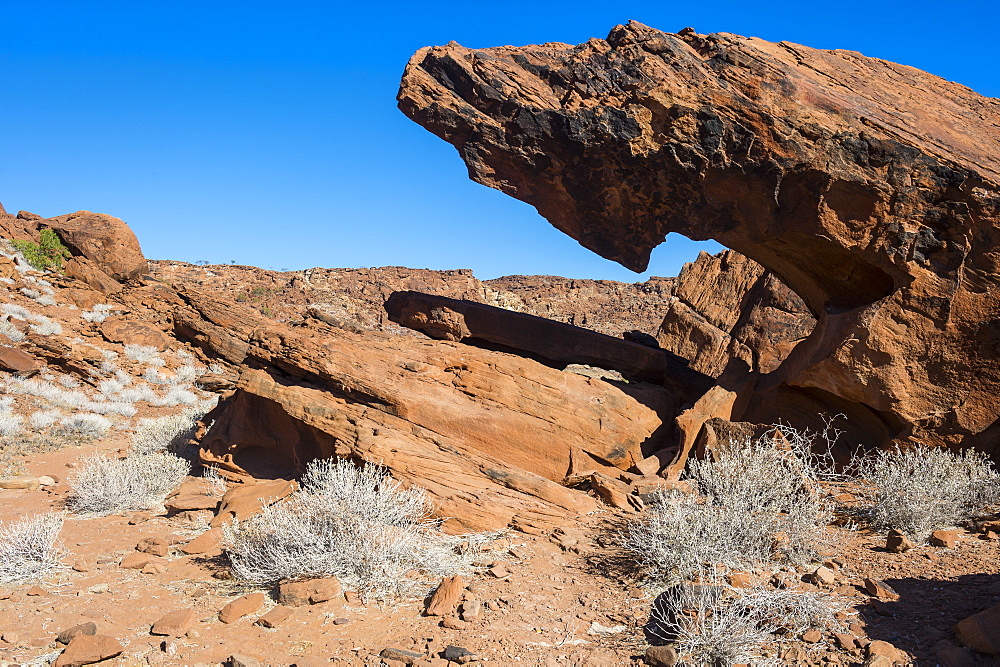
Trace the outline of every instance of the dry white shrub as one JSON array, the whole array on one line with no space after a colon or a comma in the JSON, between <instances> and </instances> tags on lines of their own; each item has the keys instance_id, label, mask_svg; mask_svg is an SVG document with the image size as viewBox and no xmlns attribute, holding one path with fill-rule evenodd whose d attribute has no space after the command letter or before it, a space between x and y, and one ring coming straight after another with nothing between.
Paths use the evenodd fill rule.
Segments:
<instances>
[{"instance_id":1,"label":"dry white shrub","mask_svg":"<svg viewBox=\"0 0 1000 667\"><path fill-rule=\"evenodd\" d=\"M63 524L63 517L59 514L43 514L0 525L0 583L12 583L36 578L59 566L63 552L56 541Z\"/></svg>"},{"instance_id":2,"label":"dry white shrub","mask_svg":"<svg viewBox=\"0 0 1000 667\"><path fill-rule=\"evenodd\" d=\"M60 420L59 425L59 430L64 433L90 439L94 439L106 435L112 424L109 420L102 416L95 414L85 413L79 414L71 415Z\"/></svg>"},{"instance_id":3,"label":"dry white shrub","mask_svg":"<svg viewBox=\"0 0 1000 667\"><path fill-rule=\"evenodd\" d=\"M82 319L88 322L102 322L108 317L113 315L114 306L110 304L95 304L91 311L83 311L81 314Z\"/></svg>"},{"instance_id":4,"label":"dry white shrub","mask_svg":"<svg viewBox=\"0 0 1000 667\"><path fill-rule=\"evenodd\" d=\"M194 434L196 427L196 422L205 414L198 410L186 410L180 413L158 418L142 419L134 431L131 440L131 451L140 454L167 451L175 453L183 453Z\"/></svg>"},{"instance_id":5,"label":"dry white shrub","mask_svg":"<svg viewBox=\"0 0 1000 667\"><path fill-rule=\"evenodd\" d=\"M58 421L63 414L57 410L40 410L33 413L29 418L30 425L36 430L48 428Z\"/></svg>"},{"instance_id":6,"label":"dry white shrub","mask_svg":"<svg viewBox=\"0 0 1000 667\"><path fill-rule=\"evenodd\" d=\"M773 640L773 633L781 631L794 636L811 627L826 628L840 627L834 615L842 609L833 598L818 593L783 590L769 590L762 587L747 589L730 589L711 576L699 579L706 583L694 584L685 583L670 587L655 598L646 628L647 634L654 643L674 645L685 664L708 665L761 664L764 659L759 650L764 643Z\"/></svg>"},{"instance_id":7,"label":"dry white shrub","mask_svg":"<svg viewBox=\"0 0 1000 667\"><path fill-rule=\"evenodd\" d=\"M126 356L135 361L142 363L149 363L155 359L159 359L159 351L156 347L134 344L126 344L124 347L124 352Z\"/></svg>"},{"instance_id":8,"label":"dry white shrub","mask_svg":"<svg viewBox=\"0 0 1000 667\"><path fill-rule=\"evenodd\" d=\"M1000 504L1000 476L986 455L969 449L958 453L945 449L918 445L911 448L873 452L857 461L861 481L871 484L876 502L868 509L872 523L883 529L897 529L915 538L924 539L933 530L954 525L969 518L987 506Z\"/></svg>"},{"instance_id":9,"label":"dry white shrub","mask_svg":"<svg viewBox=\"0 0 1000 667\"><path fill-rule=\"evenodd\" d=\"M202 478L206 480L209 484L212 495L221 496L227 492L228 488L227 480L221 475L217 466L211 465L202 467Z\"/></svg>"},{"instance_id":10,"label":"dry white shrub","mask_svg":"<svg viewBox=\"0 0 1000 667\"><path fill-rule=\"evenodd\" d=\"M21 342L26 338L25 334L8 320L6 319L0 319L0 333L8 337L11 341L16 343Z\"/></svg>"},{"instance_id":11,"label":"dry white shrub","mask_svg":"<svg viewBox=\"0 0 1000 667\"><path fill-rule=\"evenodd\" d=\"M379 467L367 464L360 468L346 460L327 459L310 462L299 489L292 496L243 521L235 521L224 528L224 545L236 577L257 584L271 584L286 578L336 576L368 599L382 600L411 592L420 583L405 575L415 570L436 577L450 575L467 568L486 542L497 538L496 533L456 536L441 534L438 522L429 519L431 504L425 491L416 487L404 488Z\"/></svg>"},{"instance_id":12,"label":"dry white shrub","mask_svg":"<svg viewBox=\"0 0 1000 667\"><path fill-rule=\"evenodd\" d=\"M15 304L5 303L0 305L0 307L6 315L25 321L29 321L36 316L29 310L16 304Z\"/></svg>"},{"instance_id":13,"label":"dry white shrub","mask_svg":"<svg viewBox=\"0 0 1000 667\"><path fill-rule=\"evenodd\" d=\"M23 417L13 413L5 412L0 414L0 436L7 437L12 437L20 434L23 427Z\"/></svg>"},{"instance_id":14,"label":"dry white shrub","mask_svg":"<svg viewBox=\"0 0 1000 667\"><path fill-rule=\"evenodd\" d=\"M683 581L707 565L721 564L733 568L749 567L768 562L803 562L815 557L827 536L827 527L832 517L832 509L806 471L808 463L792 451L778 449L773 438L766 436L752 442L732 443L716 454L717 460L691 460L686 471L687 478L698 490L698 496L660 494L638 519L631 522L622 538L624 547L635 553L650 585L656 587Z\"/></svg>"},{"instance_id":15,"label":"dry white shrub","mask_svg":"<svg viewBox=\"0 0 1000 667\"><path fill-rule=\"evenodd\" d=\"M70 481L71 491L67 504L74 512L102 515L116 512L149 509L158 506L169 492L178 486L190 470L190 463L174 455L166 453L132 454L123 459L110 459L100 456L85 459L79 473Z\"/></svg>"},{"instance_id":16,"label":"dry white shrub","mask_svg":"<svg viewBox=\"0 0 1000 667\"><path fill-rule=\"evenodd\" d=\"M54 335L58 335L62 333L62 327L58 322L44 318L37 318L44 320L36 324L31 324L30 327L35 333L45 336Z\"/></svg>"}]
</instances>

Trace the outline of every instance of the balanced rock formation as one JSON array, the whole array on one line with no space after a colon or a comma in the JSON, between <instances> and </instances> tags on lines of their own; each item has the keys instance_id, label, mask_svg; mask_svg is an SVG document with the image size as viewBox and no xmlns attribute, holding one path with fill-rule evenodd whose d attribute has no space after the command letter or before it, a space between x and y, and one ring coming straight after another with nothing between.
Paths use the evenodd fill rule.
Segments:
<instances>
[{"instance_id":1,"label":"balanced rock formation","mask_svg":"<svg viewBox=\"0 0 1000 667\"><path fill-rule=\"evenodd\" d=\"M405 70L398 99L402 112L459 149L473 179L534 205L553 225L601 255L638 271L646 267L650 252L671 231L699 240L714 239L762 265L798 295L816 319L815 329L775 367L732 357L716 388L688 413L682 452L706 418L717 417L770 423L783 418L801 425L820 412L845 413L851 426L846 439L871 446L914 438L933 444L979 447L994 453L1000 440L1000 255L1000 102L918 70L845 51L826 51L728 34L700 35L690 28L672 35L632 22L586 43L468 49L454 43L417 51Z\"/></svg>"}]
</instances>

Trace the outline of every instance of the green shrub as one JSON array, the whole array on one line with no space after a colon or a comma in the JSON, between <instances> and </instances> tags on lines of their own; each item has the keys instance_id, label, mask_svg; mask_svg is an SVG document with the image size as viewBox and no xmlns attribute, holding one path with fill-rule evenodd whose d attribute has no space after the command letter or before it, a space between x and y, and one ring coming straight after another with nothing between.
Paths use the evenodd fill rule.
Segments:
<instances>
[{"instance_id":1,"label":"green shrub","mask_svg":"<svg viewBox=\"0 0 1000 667\"><path fill-rule=\"evenodd\" d=\"M12 243L16 250L22 254L27 262L35 269L40 271L49 270L61 271L64 261L72 255L69 250L54 231L50 229L43 229L40 233L40 242L36 243L29 240L13 240Z\"/></svg>"}]
</instances>

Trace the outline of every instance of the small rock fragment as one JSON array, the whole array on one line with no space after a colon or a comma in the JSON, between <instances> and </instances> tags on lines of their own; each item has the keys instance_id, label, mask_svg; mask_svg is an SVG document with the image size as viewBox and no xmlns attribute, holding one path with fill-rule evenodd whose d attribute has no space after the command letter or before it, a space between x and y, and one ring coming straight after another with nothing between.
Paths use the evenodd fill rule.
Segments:
<instances>
[{"instance_id":1,"label":"small rock fragment","mask_svg":"<svg viewBox=\"0 0 1000 667\"><path fill-rule=\"evenodd\" d=\"M106 635L99 635L77 634L69 643L53 664L53 667L77 667L102 661L118 655L124 651L124 647L114 638Z\"/></svg>"},{"instance_id":2,"label":"small rock fragment","mask_svg":"<svg viewBox=\"0 0 1000 667\"><path fill-rule=\"evenodd\" d=\"M78 634L97 635L97 625L93 622L86 622L71 627L64 630L58 634L56 641L62 644L69 644L72 639Z\"/></svg>"},{"instance_id":3,"label":"small rock fragment","mask_svg":"<svg viewBox=\"0 0 1000 667\"><path fill-rule=\"evenodd\" d=\"M900 596L892 587L882 580L870 578L864 579L864 589L873 597L885 600L897 600Z\"/></svg>"},{"instance_id":4,"label":"small rock fragment","mask_svg":"<svg viewBox=\"0 0 1000 667\"><path fill-rule=\"evenodd\" d=\"M937 530L932 532L929 541L931 545L952 549L956 548L958 544L959 538L958 532L953 530Z\"/></svg>"},{"instance_id":5,"label":"small rock fragment","mask_svg":"<svg viewBox=\"0 0 1000 667\"><path fill-rule=\"evenodd\" d=\"M150 634L162 636L178 637L183 635L191 629L195 621L195 612L191 609L183 609L170 612L158 619L152 626L150 630Z\"/></svg>"},{"instance_id":6,"label":"small rock fragment","mask_svg":"<svg viewBox=\"0 0 1000 667\"><path fill-rule=\"evenodd\" d=\"M380 652L379 656L385 660L395 660L407 665L411 665L424 659L424 654L393 647L387 647Z\"/></svg>"},{"instance_id":7,"label":"small rock fragment","mask_svg":"<svg viewBox=\"0 0 1000 667\"><path fill-rule=\"evenodd\" d=\"M650 646L647 650L644 656L644 661L651 667L673 667L678 663L679 659L677 652L672 646Z\"/></svg>"},{"instance_id":8,"label":"small rock fragment","mask_svg":"<svg viewBox=\"0 0 1000 667\"><path fill-rule=\"evenodd\" d=\"M915 546L911 540L901 531L893 529L889 531L886 541L886 550L895 553L902 553L911 549Z\"/></svg>"},{"instance_id":9,"label":"small rock fragment","mask_svg":"<svg viewBox=\"0 0 1000 667\"><path fill-rule=\"evenodd\" d=\"M286 606L279 605L274 607L262 616L256 620L256 624L268 628L275 628L288 619L293 614L292 609Z\"/></svg>"},{"instance_id":10,"label":"small rock fragment","mask_svg":"<svg viewBox=\"0 0 1000 667\"><path fill-rule=\"evenodd\" d=\"M240 654L233 654L228 657L227 664L230 667L261 667L261 662L256 658Z\"/></svg>"},{"instance_id":11,"label":"small rock fragment","mask_svg":"<svg viewBox=\"0 0 1000 667\"><path fill-rule=\"evenodd\" d=\"M456 608L463 592L465 583L461 576L457 575L449 577L445 577L438 586L431 598L424 615L431 616L446 616L452 613Z\"/></svg>"},{"instance_id":12,"label":"small rock fragment","mask_svg":"<svg viewBox=\"0 0 1000 667\"><path fill-rule=\"evenodd\" d=\"M317 604L338 598L343 594L343 589L339 580L333 576L328 578L316 579L303 581L285 582L279 585L278 592L278 602L283 605L296 607L312 604Z\"/></svg>"},{"instance_id":13,"label":"small rock fragment","mask_svg":"<svg viewBox=\"0 0 1000 667\"><path fill-rule=\"evenodd\" d=\"M229 624L234 622L245 616L257 612L265 602L264 593L256 592L245 595L230 602L221 609L219 613L219 620L223 623Z\"/></svg>"}]
</instances>

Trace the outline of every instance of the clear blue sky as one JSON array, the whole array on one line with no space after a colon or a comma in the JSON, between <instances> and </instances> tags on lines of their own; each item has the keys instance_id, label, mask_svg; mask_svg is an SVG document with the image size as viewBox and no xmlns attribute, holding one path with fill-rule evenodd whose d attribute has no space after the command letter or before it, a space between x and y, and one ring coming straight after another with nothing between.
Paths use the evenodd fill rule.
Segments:
<instances>
[{"instance_id":1,"label":"clear blue sky","mask_svg":"<svg viewBox=\"0 0 1000 667\"><path fill-rule=\"evenodd\" d=\"M36 2L4 2L0 110L0 200L10 212L25 209L48 216L84 209L109 213L130 222L149 257L287 268L400 265L423 268L472 268L481 279L517 273L639 281L646 275L672 275L703 246L672 235L654 253L648 274L638 275L594 255L549 226L531 207L470 181L454 149L402 116L393 101L402 69L414 50L454 40L471 47L560 41L574 43L606 35L612 26L633 19L673 32L690 25L700 32L724 31L827 48L843 48L919 67L992 96L1000 96L997 56L1000 4L995 1L911 2L670 2L294 2Z\"/></svg>"}]
</instances>

